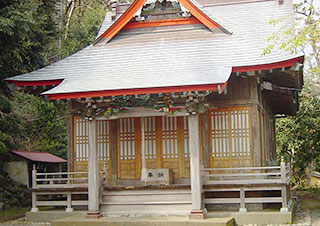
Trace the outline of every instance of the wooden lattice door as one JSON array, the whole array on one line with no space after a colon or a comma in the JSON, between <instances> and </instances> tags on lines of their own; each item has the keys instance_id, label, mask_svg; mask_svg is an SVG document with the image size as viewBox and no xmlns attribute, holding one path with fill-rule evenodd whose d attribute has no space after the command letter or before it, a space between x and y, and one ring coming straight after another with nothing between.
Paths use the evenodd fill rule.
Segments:
<instances>
[{"instance_id":1,"label":"wooden lattice door","mask_svg":"<svg viewBox=\"0 0 320 226\"><path fill-rule=\"evenodd\" d=\"M88 121L83 119L79 116L74 116L74 126L73 130L74 136L74 144L73 167L74 171L80 172L86 172L88 163L88 150L89 152L88 143ZM96 124L97 144L97 148L99 164L99 170L102 171L104 163L107 163L107 166L109 178L111 177L110 158L110 122L105 120L97 120Z\"/></svg>"},{"instance_id":2,"label":"wooden lattice door","mask_svg":"<svg viewBox=\"0 0 320 226\"><path fill-rule=\"evenodd\" d=\"M118 120L118 177L121 179L139 179L140 177L141 166L140 151L140 118L123 118Z\"/></svg>"},{"instance_id":3,"label":"wooden lattice door","mask_svg":"<svg viewBox=\"0 0 320 226\"><path fill-rule=\"evenodd\" d=\"M211 151L210 156L210 167L219 168L242 167L253 165L251 124L251 109L248 107L240 107L236 108L226 108L214 109L209 111L209 120L210 142L210 147Z\"/></svg>"}]
</instances>

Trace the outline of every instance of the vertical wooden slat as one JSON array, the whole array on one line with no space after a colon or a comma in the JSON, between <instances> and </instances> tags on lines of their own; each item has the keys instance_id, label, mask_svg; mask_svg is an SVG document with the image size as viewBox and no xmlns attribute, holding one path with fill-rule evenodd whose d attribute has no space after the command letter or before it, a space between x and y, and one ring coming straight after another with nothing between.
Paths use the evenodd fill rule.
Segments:
<instances>
[{"instance_id":1,"label":"vertical wooden slat","mask_svg":"<svg viewBox=\"0 0 320 226\"><path fill-rule=\"evenodd\" d=\"M184 154L184 150L183 146L184 140L184 132L183 121L183 117L177 117L177 130L178 128L177 134L178 152L178 167L179 177L182 178L184 177L184 171L185 167L184 160L185 162Z\"/></svg>"},{"instance_id":2,"label":"vertical wooden slat","mask_svg":"<svg viewBox=\"0 0 320 226\"><path fill-rule=\"evenodd\" d=\"M122 145L120 141L121 137L120 139L120 119L115 120L117 121L117 152L118 154L117 159L117 163L118 169L117 167L118 172L117 174L120 179L121 176L120 166L121 154L121 146L119 145Z\"/></svg>"},{"instance_id":3,"label":"vertical wooden slat","mask_svg":"<svg viewBox=\"0 0 320 226\"><path fill-rule=\"evenodd\" d=\"M109 160L110 158L111 167L109 167L112 181L115 185L118 178L119 173L118 170L118 162L119 154L118 149L119 142L118 144L119 139L118 126L118 121L116 120L111 120L109 124L110 138L109 146L110 148Z\"/></svg>"},{"instance_id":4,"label":"vertical wooden slat","mask_svg":"<svg viewBox=\"0 0 320 226\"><path fill-rule=\"evenodd\" d=\"M202 157L203 161L202 161L205 168L209 168L210 166L210 154L209 133L210 135L209 126L209 112L207 112L203 114L202 113L201 120L202 118L200 126L201 130L202 150Z\"/></svg>"},{"instance_id":5,"label":"vertical wooden slat","mask_svg":"<svg viewBox=\"0 0 320 226\"><path fill-rule=\"evenodd\" d=\"M134 118L134 123L135 131L134 129L135 151L135 157L136 173L136 177L134 178L138 179L141 178L141 142L141 118Z\"/></svg>"},{"instance_id":6,"label":"vertical wooden slat","mask_svg":"<svg viewBox=\"0 0 320 226\"><path fill-rule=\"evenodd\" d=\"M157 168L162 168L163 155L162 148L163 137L162 130L162 117L156 117L156 155L157 153L156 164Z\"/></svg>"},{"instance_id":7,"label":"vertical wooden slat","mask_svg":"<svg viewBox=\"0 0 320 226\"><path fill-rule=\"evenodd\" d=\"M229 168L233 167L232 166L232 151L233 147L232 140L232 125L233 123L231 119L231 114L230 110L228 110L228 114L229 128L228 127L229 133Z\"/></svg>"},{"instance_id":8,"label":"vertical wooden slat","mask_svg":"<svg viewBox=\"0 0 320 226\"><path fill-rule=\"evenodd\" d=\"M213 164L213 156L212 158L213 147L212 140L213 134L212 129L213 131L213 120L212 118L213 112L209 110L208 112L209 116L208 118L209 132L209 157L210 155L209 160L209 167L216 167Z\"/></svg>"}]
</instances>

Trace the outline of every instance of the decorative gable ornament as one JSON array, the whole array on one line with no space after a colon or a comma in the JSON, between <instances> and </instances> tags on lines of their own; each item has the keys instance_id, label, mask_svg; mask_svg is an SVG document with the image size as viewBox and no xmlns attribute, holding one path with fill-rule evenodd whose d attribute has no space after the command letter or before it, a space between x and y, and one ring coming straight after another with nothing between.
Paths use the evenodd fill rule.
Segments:
<instances>
[{"instance_id":1,"label":"decorative gable ornament","mask_svg":"<svg viewBox=\"0 0 320 226\"><path fill-rule=\"evenodd\" d=\"M145 24L141 26L144 22L142 18L142 13L147 11L148 7L153 8L152 4L154 1L155 9L157 4L161 4L162 9L164 10L166 9L166 5L170 3L171 6L175 6L170 2L172 1L160 0L152 1L149 5L146 0L135 0L125 12L116 20L114 24L107 29L103 34L98 37L94 43L94 45L100 44L104 44L110 41L114 37L124 28L129 28L125 25L130 25L130 22L136 15L140 24L141 22L140 26L133 26L136 28L151 26L169 26L183 24L188 24L201 23L205 26L212 31L217 28L228 34L232 34L231 33L215 21L202 10L199 9L200 6L198 6L191 1L193 0L177 0L181 6L179 10L183 10L182 12L188 12L194 17L190 20L184 19L158 20L159 24L157 23ZM180 14L187 16L187 14L185 13ZM142 8L146 5L147 5L147 8Z\"/></svg>"}]
</instances>

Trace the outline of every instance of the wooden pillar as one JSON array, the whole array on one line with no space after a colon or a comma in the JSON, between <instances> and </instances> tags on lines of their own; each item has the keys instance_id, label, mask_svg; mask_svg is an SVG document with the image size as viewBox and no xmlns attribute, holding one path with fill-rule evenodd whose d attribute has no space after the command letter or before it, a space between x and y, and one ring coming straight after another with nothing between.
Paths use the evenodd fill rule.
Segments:
<instances>
[{"instance_id":1,"label":"wooden pillar","mask_svg":"<svg viewBox=\"0 0 320 226\"><path fill-rule=\"evenodd\" d=\"M88 121L89 132L88 137L88 144L89 148L88 159L88 211L86 217L89 218L99 218L101 215L99 209L99 191L98 164L97 147L96 130L96 119L93 119Z\"/></svg>"},{"instance_id":2,"label":"wooden pillar","mask_svg":"<svg viewBox=\"0 0 320 226\"><path fill-rule=\"evenodd\" d=\"M247 212L247 210L245 206L245 192L244 187L241 187L240 190L240 207L239 212L243 212L241 213Z\"/></svg>"},{"instance_id":3,"label":"wooden pillar","mask_svg":"<svg viewBox=\"0 0 320 226\"><path fill-rule=\"evenodd\" d=\"M286 165L283 157L282 157L280 165L281 177L282 186L281 187L282 205L282 209L281 207L280 212L289 212L288 206L287 187L286 169Z\"/></svg>"},{"instance_id":4,"label":"wooden pillar","mask_svg":"<svg viewBox=\"0 0 320 226\"><path fill-rule=\"evenodd\" d=\"M190 212L189 218L194 219L204 219L204 215L202 201L202 185L201 181L200 162L200 144L199 139L200 141L199 134L199 115L188 115L189 135L190 158L190 169L191 187L192 209L191 214Z\"/></svg>"},{"instance_id":5,"label":"wooden pillar","mask_svg":"<svg viewBox=\"0 0 320 226\"><path fill-rule=\"evenodd\" d=\"M68 163L67 164L67 168L68 172L74 171L74 133L73 129L74 125L74 118L72 114L69 114L67 118L67 133L68 137L67 150L67 159Z\"/></svg>"},{"instance_id":6,"label":"wooden pillar","mask_svg":"<svg viewBox=\"0 0 320 226\"><path fill-rule=\"evenodd\" d=\"M65 211L68 212L73 212L72 203L72 195L70 191L68 191L67 194L67 207Z\"/></svg>"},{"instance_id":7,"label":"wooden pillar","mask_svg":"<svg viewBox=\"0 0 320 226\"><path fill-rule=\"evenodd\" d=\"M39 212L39 209L37 207L37 195L35 191L32 191L32 205L31 212ZM35 164L33 165L32 176L32 188L36 188L36 173L37 173Z\"/></svg>"},{"instance_id":8,"label":"wooden pillar","mask_svg":"<svg viewBox=\"0 0 320 226\"><path fill-rule=\"evenodd\" d=\"M261 147L260 140L261 142L260 126L260 122L259 124L260 119L259 114L258 105L254 105L252 108L252 124L251 122L252 128L252 148L253 152L251 158L253 162L253 166L261 166Z\"/></svg>"},{"instance_id":9,"label":"wooden pillar","mask_svg":"<svg viewBox=\"0 0 320 226\"><path fill-rule=\"evenodd\" d=\"M204 168L210 168L210 144L209 123L209 114L208 112L201 115L202 119L202 128L201 126L202 134L202 144L203 160L203 164Z\"/></svg>"},{"instance_id":10,"label":"wooden pillar","mask_svg":"<svg viewBox=\"0 0 320 226\"><path fill-rule=\"evenodd\" d=\"M142 117L141 120L141 146L142 158L141 179L142 182L146 182L147 178L147 168L146 164L145 147L145 118Z\"/></svg>"},{"instance_id":11,"label":"wooden pillar","mask_svg":"<svg viewBox=\"0 0 320 226\"><path fill-rule=\"evenodd\" d=\"M111 163L111 181L110 185L113 186L117 185L118 177L117 173L118 171L118 142L117 121L118 120L111 120L110 123L111 130L110 131L111 136L110 137L110 145L111 151L110 155Z\"/></svg>"}]
</instances>

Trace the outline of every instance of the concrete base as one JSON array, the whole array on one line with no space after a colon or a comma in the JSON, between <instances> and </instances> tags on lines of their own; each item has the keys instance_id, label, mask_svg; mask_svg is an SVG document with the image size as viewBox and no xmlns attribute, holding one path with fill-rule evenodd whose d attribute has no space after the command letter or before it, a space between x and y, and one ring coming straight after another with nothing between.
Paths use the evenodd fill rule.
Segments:
<instances>
[{"instance_id":1,"label":"concrete base","mask_svg":"<svg viewBox=\"0 0 320 226\"><path fill-rule=\"evenodd\" d=\"M85 215L87 211L77 211L69 212L53 210L54 211L48 211L30 212L26 212L26 219L27 221L36 222L47 222L55 220L73 216L85 216Z\"/></svg>"},{"instance_id":2,"label":"concrete base","mask_svg":"<svg viewBox=\"0 0 320 226\"><path fill-rule=\"evenodd\" d=\"M263 211L265 212L244 212L244 213L229 211L211 211L206 214L207 218L228 217L226 216L233 217L234 219L236 224L239 225L258 225L279 224L291 224L293 219L292 212L285 212L273 211L267 212L267 210Z\"/></svg>"},{"instance_id":3,"label":"concrete base","mask_svg":"<svg viewBox=\"0 0 320 226\"><path fill-rule=\"evenodd\" d=\"M72 208L66 208L65 211L68 212L73 212L75 210Z\"/></svg>"},{"instance_id":4,"label":"concrete base","mask_svg":"<svg viewBox=\"0 0 320 226\"><path fill-rule=\"evenodd\" d=\"M234 221L232 217L222 218L216 218L206 219L198 220L200 219L195 220L189 219L186 215L185 217L179 216L174 217L173 215L169 217L135 217L137 218L131 217L119 217L115 218L111 217L104 217L97 219L89 219L82 217L72 217L56 220L51 222L51 226L105 226L109 225L118 226L148 226L152 225L163 226L230 226L234 225Z\"/></svg>"},{"instance_id":5,"label":"concrete base","mask_svg":"<svg viewBox=\"0 0 320 226\"><path fill-rule=\"evenodd\" d=\"M101 211L96 211L94 212L87 212L85 216L85 218L93 219L97 219L103 216L102 215L100 212Z\"/></svg>"},{"instance_id":6,"label":"concrete base","mask_svg":"<svg viewBox=\"0 0 320 226\"><path fill-rule=\"evenodd\" d=\"M246 208L240 208L239 211L240 213L244 213L248 212Z\"/></svg>"},{"instance_id":7,"label":"concrete base","mask_svg":"<svg viewBox=\"0 0 320 226\"><path fill-rule=\"evenodd\" d=\"M39 208L31 208L30 212L39 212Z\"/></svg>"},{"instance_id":8,"label":"concrete base","mask_svg":"<svg viewBox=\"0 0 320 226\"><path fill-rule=\"evenodd\" d=\"M225 225L232 226L234 222L238 225L255 224L259 225L276 224L286 224L292 222L292 212L284 212L274 211L266 212L267 210L263 212L251 212L243 213L227 211L210 211L204 215L206 215L206 219L191 219L187 216L149 217L102 217L98 219L89 219L85 218L87 211L76 211L72 212L58 211L51 211L29 212L26 213L26 220L36 222L45 222L52 221L52 226L56 226L95 225L110 225L115 222L118 225L158 225L174 226L191 225L215 225L219 226ZM131 224L131 222L136 222L135 224Z\"/></svg>"},{"instance_id":9,"label":"concrete base","mask_svg":"<svg viewBox=\"0 0 320 226\"><path fill-rule=\"evenodd\" d=\"M199 211L191 211L190 216L189 214L189 219L204 219L205 217L204 212L201 210L197 210Z\"/></svg>"}]
</instances>

